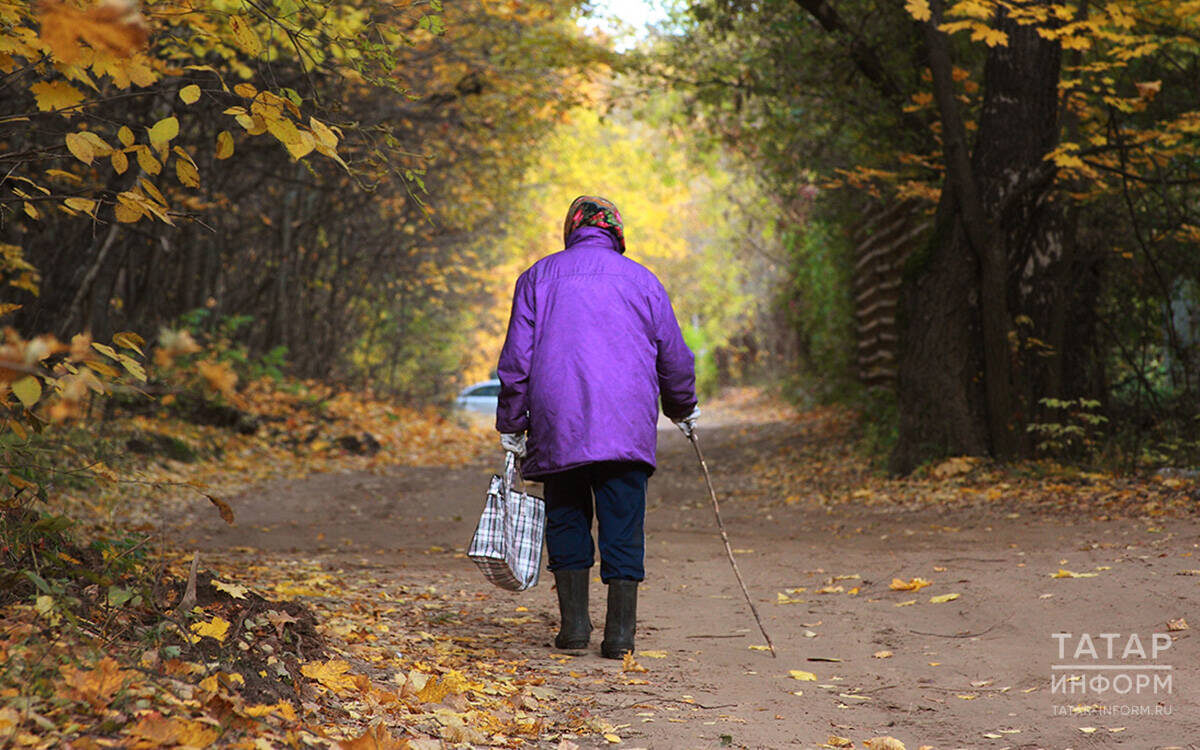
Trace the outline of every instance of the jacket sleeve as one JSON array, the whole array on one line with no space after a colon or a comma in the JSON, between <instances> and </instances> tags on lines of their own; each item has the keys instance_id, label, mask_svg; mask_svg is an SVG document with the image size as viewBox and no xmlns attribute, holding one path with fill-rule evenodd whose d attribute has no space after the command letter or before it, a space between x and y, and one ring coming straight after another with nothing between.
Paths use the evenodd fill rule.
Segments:
<instances>
[{"instance_id":1,"label":"jacket sleeve","mask_svg":"<svg viewBox=\"0 0 1200 750\"><path fill-rule=\"evenodd\" d=\"M671 303L665 290L658 284L655 314L657 353L656 367L663 411L666 416L673 419L681 419L689 415L696 406L698 401L695 389L695 376L694 355L685 343Z\"/></svg>"},{"instance_id":2,"label":"jacket sleeve","mask_svg":"<svg viewBox=\"0 0 1200 750\"><path fill-rule=\"evenodd\" d=\"M534 310L532 285L526 274L521 274L516 284L506 339L501 351L497 370L501 386L497 407L496 428L500 433L521 433L529 428L529 415L528 388L532 355L534 328Z\"/></svg>"}]
</instances>

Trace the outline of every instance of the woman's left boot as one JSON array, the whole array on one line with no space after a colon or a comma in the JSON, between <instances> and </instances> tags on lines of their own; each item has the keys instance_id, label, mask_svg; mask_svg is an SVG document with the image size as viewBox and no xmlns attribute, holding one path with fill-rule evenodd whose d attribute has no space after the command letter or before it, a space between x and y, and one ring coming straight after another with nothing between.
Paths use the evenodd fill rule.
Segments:
<instances>
[{"instance_id":1,"label":"woman's left boot","mask_svg":"<svg viewBox=\"0 0 1200 750\"><path fill-rule=\"evenodd\" d=\"M611 579L608 583L607 612L604 638L601 645L602 656L611 659L622 659L626 653L633 651L636 627L637 595L639 582L631 580Z\"/></svg>"},{"instance_id":2,"label":"woman's left boot","mask_svg":"<svg viewBox=\"0 0 1200 750\"><path fill-rule=\"evenodd\" d=\"M554 572L559 605L561 626L554 642L555 647L562 650L582 650L587 648L592 628L589 615L588 600L590 569L581 570L559 570Z\"/></svg>"}]
</instances>

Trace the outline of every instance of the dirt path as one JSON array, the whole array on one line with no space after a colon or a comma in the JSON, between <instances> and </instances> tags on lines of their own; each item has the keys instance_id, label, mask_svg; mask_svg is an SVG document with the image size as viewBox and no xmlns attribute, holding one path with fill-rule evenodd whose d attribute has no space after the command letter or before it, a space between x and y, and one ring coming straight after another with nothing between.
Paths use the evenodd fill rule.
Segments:
<instances>
[{"instance_id":1,"label":"dirt path","mask_svg":"<svg viewBox=\"0 0 1200 750\"><path fill-rule=\"evenodd\" d=\"M455 615L427 622L431 632L493 636L507 658L523 659L563 695L561 707L604 721L628 748L804 747L890 735L914 748L1200 748L1200 663L1191 629L1170 632L1169 648L1150 659L1154 633L1167 633L1167 621L1184 618L1200 626L1199 525L1193 520L1097 522L1062 513L1034 515L972 507L905 509L781 501L770 492L747 492L768 462L816 439L805 420L744 424L716 410L702 435L739 563L780 654L775 660L765 650L724 556L702 480L687 442L673 430L660 433L660 469L651 481L647 522L647 576L640 603L637 660L648 672L621 672L621 665L598 657L599 629L590 655L570 658L548 649L558 617L549 575L534 591L518 595L489 588L464 555L491 466L390 469L381 474L328 475L266 485L233 500L239 524L227 528L205 514L194 518L184 543L269 564L303 554L348 578L365 577L380 590L429 585L458 592ZM1171 680L1171 691L1081 693L1096 677L1134 686L1139 675ZM919 591L891 591L889 582L917 577L933 582ZM604 590L597 580L592 589L593 622L602 627ZM1099 659L1079 647L1082 635L1090 634ZM1108 659L1102 634L1113 634L1114 656ZM1148 657L1127 648L1136 633ZM794 680L790 670L810 672L814 680ZM949 593L959 597L939 604L929 600ZM1083 576L1052 578L1062 568ZM1060 683L1078 673L1084 681Z\"/></svg>"}]
</instances>

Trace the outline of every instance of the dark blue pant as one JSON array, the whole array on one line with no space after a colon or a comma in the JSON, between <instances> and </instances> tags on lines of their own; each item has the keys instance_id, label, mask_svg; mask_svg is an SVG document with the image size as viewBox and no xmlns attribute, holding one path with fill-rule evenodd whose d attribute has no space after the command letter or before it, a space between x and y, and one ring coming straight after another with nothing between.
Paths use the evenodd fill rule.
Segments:
<instances>
[{"instance_id":1,"label":"dark blue pant","mask_svg":"<svg viewBox=\"0 0 1200 750\"><path fill-rule=\"evenodd\" d=\"M550 571L588 569L595 563L591 527L594 507L597 524L602 580L621 579L639 581L644 579L644 523L646 488L650 468L638 462L599 462L543 477L547 519L546 538Z\"/></svg>"}]
</instances>

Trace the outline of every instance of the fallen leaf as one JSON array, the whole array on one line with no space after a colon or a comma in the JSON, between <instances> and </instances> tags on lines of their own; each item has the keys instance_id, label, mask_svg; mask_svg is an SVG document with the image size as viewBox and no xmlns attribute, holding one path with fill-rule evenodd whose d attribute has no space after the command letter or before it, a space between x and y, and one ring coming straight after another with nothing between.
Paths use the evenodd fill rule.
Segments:
<instances>
[{"instance_id":1,"label":"fallen leaf","mask_svg":"<svg viewBox=\"0 0 1200 750\"><path fill-rule=\"evenodd\" d=\"M622 672L648 672L649 670L637 662L634 657L633 652L625 652L622 663Z\"/></svg>"},{"instance_id":2,"label":"fallen leaf","mask_svg":"<svg viewBox=\"0 0 1200 750\"><path fill-rule=\"evenodd\" d=\"M218 615L214 615L210 621L193 623L189 629L201 637L209 637L221 642L225 641L231 623Z\"/></svg>"},{"instance_id":3,"label":"fallen leaf","mask_svg":"<svg viewBox=\"0 0 1200 750\"><path fill-rule=\"evenodd\" d=\"M301 671L303 675L316 681L328 689L338 692L354 687L353 677L347 674L351 666L345 660L333 659L326 662L311 662L302 666Z\"/></svg>"},{"instance_id":4,"label":"fallen leaf","mask_svg":"<svg viewBox=\"0 0 1200 750\"><path fill-rule=\"evenodd\" d=\"M134 673L121 669L118 663L110 657L105 657L91 669L81 669L72 665L67 666L62 669L63 680L70 689L70 694L74 699L84 701L96 709L106 708L118 690L123 688L126 681L134 676Z\"/></svg>"},{"instance_id":5,"label":"fallen leaf","mask_svg":"<svg viewBox=\"0 0 1200 750\"><path fill-rule=\"evenodd\" d=\"M826 745L837 748L853 748L853 741L847 738L834 735L830 735L826 742Z\"/></svg>"},{"instance_id":6,"label":"fallen leaf","mask_svg":"<svg viewBox=\"0 0 1200 750\"><path fill-rule=\"evenodd\" d=\"M815 674L811 672L800 670L789 670L789 676L793 679L804 681L816 681L817 678Z\"/></svg>"},{"instance_id":7,"label":"fallen leaf","mask_svg":"<svg viewBox=\"0 0 1200 750\"><path fill-rule=\"evenodd\" d=\"M968 473L973 469L974 465L978 460L977 458L964 456L951 458L944 461L933 468L932 473L935 478L943 479Z\"/></svg>"},{"instance_id":8,"label":"fallen leaf","mask_svg":"<svg viewBox=\"0 0 1200 750\"><path fill-rule=\"evenodd\" d=\"M927 586L931 585L932 582L926 579L918 577L914 577L907 581L894 577L889 586L890 589L898 591L917 591Z\"/></svg>"},{"instance_id":9,"label":"fallen leaf","mask_svg":"<svg viewBox=\"0 0 1200 750\"><path fill-rule=\"evenodd\" d=\"M961 594L955 593L950 593L947 594L930 597L930 603L943 603L955 600L959 598Z\"/></svg>"},{"instance_id":10,"label":"fallen leaf","mask_svg":"<svg viewBox=\"0 0 1200 750\"><path fill-rule=\"evenodd\" d=\"M1181 631L1189 629L1185 618L1179 618L1175 619L1169 619L1167 622L1167 630L1172 632Z\"/></svg>"},{"instance_id":11,"label":"fallen leaf","mask_svg":"<svg viewBox=\"0 0 1200 750\"><path fill-rule=\"evenodd\" d=\"M1087 573L1079 573L1062 568L1050 576L1055 579L1068 578L1084 578L1095 577L1099 574L1093 572Z\"/></svg>"},{"instance_id":12,"label":"fallen leaf","mask_svg":"<svg viewBox=\"0 0 1200 750\"><path fill-rule=\"evenodd\" d=\"M888 650L882 650L874 653L872 658L883 659L889 658L894 655L892 651Z\"/></svg>"},{"instance_id":13,"label":"fallen leaf","mask_svg":"<svg viewBox=\"0 0 1200 750\"><path fill-rule=\"evenodd\" d=\"M266 614L268 621L275 627L277 636L282 640L284 636L284 625L298 622L298 619L286 612L282 612L275 610L268 610Z\"/></svg>"},{"instance_id":14,"label":"fallen leaf","mask_svg":"<svg viewBox=\"0 0 1200 750\"><path fill-rule=\"evenodd\" d=\"M407 740L396 737L384 726L383 722L377 722L358 737L353 739L340 741L336 746L341 750L404 750L409 746Z\"/></svg>"},{"instance_id":15,"label":"fallen leaf","mask_svg":"<svg viewBox=\"0 0 1200 750\"><path fill-rule=\"evenodd\" d=\"M143 741L135 747L173 747L178 745L190 747L211 747L221 734L217 728L179 717L166 717L156 712L141 716L135 725L126 729L126 733Z\"/></svg>"},{"instance_id":16,"label":"fallen leaf","mask_svg":"<svg viewBox=\"0 0 1200 750\"><path fill-rule=\"evenodd\" d=\"M893 606L898 607L904 607L911 606L916 604L917 600L909 600L897 603Z\"/></svg>"},{"instance_id":17,"label":"fallen leaf","mask_svg":"<svg viewBox=\"0 0 1200 750\"><path fill-rule=\"evenodd\" d=\"M649 658L660 659L667 658L668 655L665 651L653 650L647 651L639 651L637 655Z\"/></svg>"},{"instance_id":18,"label":"fallen leaf","mask_svg":"<svg viewBox=\"0 0 1200 750\"><path fill-rule=\"evenodd\" d=\"M884 736L868 739L863 743L868 750L905 750L904 744L899 740L890 736Z\"/></svg>"},{"instance_id":19,"label":"fallen leaf","mask_svg":"<svg viewBox=\"0 0 1200 750\"><path fill-rule=\"evenodd\" d=\"M211 582L214 588L227 594L231 597L238 599L246 599L246 595L249 591L248 587L235 583L226 583L217 579L212 579Z\"/></svg>"}]
</instances>

